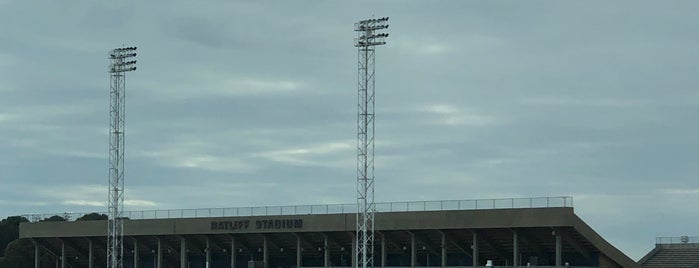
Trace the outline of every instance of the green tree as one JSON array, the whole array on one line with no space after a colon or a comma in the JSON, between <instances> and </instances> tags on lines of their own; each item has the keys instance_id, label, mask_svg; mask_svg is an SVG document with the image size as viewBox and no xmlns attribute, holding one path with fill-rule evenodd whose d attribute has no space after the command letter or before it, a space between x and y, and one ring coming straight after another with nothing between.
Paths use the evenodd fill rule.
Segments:
<instances>
[{"instance_id":1,"label":"green tree","mask_svg":"<svg viewBox=\"0 0 699 268\"><path fill-rule=\"evenodd\" d=\"M63 217L56 215L52 216L48 218L46 218L40 221L44 222L59 221L65 221L67 220Z\"/></svg>"},{"instance_id":2,"label":"green tree","mask_svg":"<svg viewBox=\"0 0 699 268\"><path fill-rule=\"evenodd\" d=\"M7 245L6 249L4 251L4 257L0 258L0 268L32 267L34 264L34 246L32 242L28 239L17 239Z\"/></svg>"},{"instance_id":3,"label":"green tree","mask_svg":"<svg viewBox=\"0 0 699 268\"><path fill-rule=\"evenodd\" d=\"M109 217L105 214L94 213L90 213L85 215L84 215L76 219L76 221L83 221L102 220L107 220L108 218Z\"/></svg>"},{"instance_id":4,"label":"green tree","mask_svg":"<svg viewBox=\"0 0 699 268\"><path fill-rule=\"evenodd\" d=\"M18 239L19 235L19 224L22 222L30 222L26 218L19 216L12 216L7 218L0 221L0 257L4 256L4 251L7 246L14 240Z\"/></svg>"}]
</instances>

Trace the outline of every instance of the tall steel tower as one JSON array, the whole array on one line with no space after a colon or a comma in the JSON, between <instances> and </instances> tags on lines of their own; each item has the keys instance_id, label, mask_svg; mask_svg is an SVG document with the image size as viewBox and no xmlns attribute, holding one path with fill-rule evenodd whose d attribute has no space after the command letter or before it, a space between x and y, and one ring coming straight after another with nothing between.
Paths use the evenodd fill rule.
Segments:
<instances>
[{"instance_id":1,"label":"tall steel tower","mask_svg":"<svg viewBox=\"0 0 699 268\"><path fill-rule=\"evenodd\" d=\"M358 49L358 99L357 150L357 203L356 226L356 244L355 248L356 260L356 268L362 268L373 267L374 239L374 214L375 210L374 195L374 142L375 108L375 47L386 44L385 39L389 33L377 33L378 30L388 29L388 17L377 19L367 19L355 23L355 30L358 34L354 44Z\"/></svg>"},{"instance_id":2,"label":"tall steel tower","mask_svg":"<svg viewBox=\"0 0 699 268\"><path fill-rule=\"evenodd\" d=\"M123 214L124 192L124 147L125 99L125 73L136 70L135 64L137 60L130 60L136 56L136 47L123 47L117 48L109 52L109 56L111 63L109 67L110 79L110 117L109 122L110 126L109 141L109 176L108 214L107 268L123 268Z\"/></svg>"}]
</instances>

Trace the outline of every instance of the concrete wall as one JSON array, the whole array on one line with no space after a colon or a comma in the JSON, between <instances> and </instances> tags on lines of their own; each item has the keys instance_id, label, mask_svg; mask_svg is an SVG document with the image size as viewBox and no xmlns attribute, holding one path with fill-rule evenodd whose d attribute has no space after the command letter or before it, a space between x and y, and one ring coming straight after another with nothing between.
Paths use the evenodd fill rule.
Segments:
<instances>
[{"instance_id":1,"label":"concrete wall","mask_svg":"<svg viewBox=\"0 0 699 268\"><path fill-rule=\"evenodd\" d=\"M600 268L624 268L615 262L606 256L601 254L600 253L599 260L599 264ZM634 266L632 267L636 267L638 266Z\"/></svg>"},{"instance_id":2,"label":"concrete wall","mask_svg":"<svg viewBox=\"0 0 699 268\"><path fill-rule=\"evenodd\" d=\"M528 228L550 228L554 230L560 227L572 228L599 251L599 267L640 267L636 263L606 241L590 227L574 214L573 208L534 208L530 209L502 209L445 211L401 212L381 213L376 215L376 231L435 230L446 230ZM163 236L229 234L300 233L312 233L355 232L355 214L329 214L325 215L254 216L241 217L193 218L141 220L124 220L124 236ZM20 228L20 238L29 238L105 237L107 232L107 221L21 223Z\"/></svg>"},{"instance_id":3,"label":"concrete wall","mask_svg":"<svg viewBox=\"0 0 699 268\"><path fill-rule=\"evenodd\" d=\"M124 235L174 235L197 234L238 233L320 232L355 231L355 214L331 214L326 215L263 216L251 217L195 218L142 220L124 220ZM493 228L540 227L558 227L573 226L576 217L572 208L536 208L532 209L515 209L444 211L380 213L376 215L376 230L423 230L446 229ZM82 222L53 222L21 223L20 228L20 237L28 238L78 237L106 236L107 221L84 221ZM301 227L295 225L299 220L303 222Z\"/></svg>"}]
</instances>

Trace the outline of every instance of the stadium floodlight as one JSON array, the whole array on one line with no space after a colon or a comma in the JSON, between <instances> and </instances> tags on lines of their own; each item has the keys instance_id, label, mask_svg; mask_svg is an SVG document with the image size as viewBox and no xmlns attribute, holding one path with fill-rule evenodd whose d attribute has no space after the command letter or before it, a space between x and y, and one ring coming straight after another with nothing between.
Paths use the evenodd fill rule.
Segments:
<instances>
[{"instance_id":1,"label":"stadium floodlight","mask_svg":"<svg viewBox=\"0 0 699 268\"><path fill-rule=\"evenodd\" d=\"M383 18L362 20L356 23L354 29L358 35L354 41L354 46L358 48L358 105L357 128L357 208L356 221L355 268L362 268L373 267L374 239L374 216L375 212L374 187L374 151L375 103L374 99L375 93L375 47L386 44L387 33L380 33L376 31L388 29L388 16Z\"/></svg>"},{"instance_id":2,"label":"stadium floodlight","mask_svg":"<svg viewBox=\"0 0 699 268\"><path fill-rule=\"evenodd\" d=\"M126 61L126 59L136 57L137 53L135 53L136 47L127 47L123 48L119 48L115 49L110 52L109 57L112 61L109 72L113 74L117 74L121 73L123 75L124 72L133 71L137 70L135 66L136 60Z\"/></svg>"},{"instance_id":3,"label":"stadium floodlight","mask_svg":"<svg viewBox=\"0 0 699 268\"><path fill-rule=\"evenodd\" d=\"M359 36L355 40L355 47L368 47L386 44L385 39L388 35L387 33L383 33L375 34L374 32L378 30L383 30L388 28L389 26L387 23L389 17L385 17L378 19L373 19L363 20L355 23L355 31L359 32Z\"/></svg>"},{"instance_id":4,"label":"stadium floodlight","mask_svg":"<svg viewBox=\"0 0 699 268\"><path fill-rule=\"evenodd\" d=\"M109 58L111 61L108 72L110 73L110 119L109 148L109 175L108 218L107 267L112 268L123 268L123 222L124 184L124 161L125 149L124 145L125 121L125 73L136 70L136 60L130 59L136 57L136 47L123 47L114 49L109 52Z\"/></svg>"}]
</instances>

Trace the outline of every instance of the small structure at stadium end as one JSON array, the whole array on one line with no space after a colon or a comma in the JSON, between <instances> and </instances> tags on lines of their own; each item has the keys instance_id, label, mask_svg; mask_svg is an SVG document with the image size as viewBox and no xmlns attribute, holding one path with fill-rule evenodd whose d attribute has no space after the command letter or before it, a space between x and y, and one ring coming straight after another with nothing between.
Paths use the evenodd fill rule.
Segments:
<instances>
[{"instance_id":1,"label":"small structure at stadium end","mask_svg":"<svg viewBox=\"0 0 699 268\"><path fill-rule=\"evenodd\" d=\"M377 203L375 267L445 267L468 266L511 267L515 266L546 267L640 267L637 263L606 241L575 214L572 197L544 197L505 199L430 201ZM352 267L354 263L356 204L323 205L139 211L124 212L124 267L208 267L259 268L282 267ZM35 241L35 258L53 258L57 267L106 267L106 220L88 221L40 222L46 215L27 216L35 221L20 224L20 237Z\"/></svg>"},{"instance_id":2,"label":"small structure at stadium end","mask_svg":"<svg viewBox=\"0 0 699 268\"><path fill-rule=\"evenodd\" d=\"M679 268L692 268L699 267L699 237L693 236L681 236L679 237L660 237L656 238L656 243L654 248L642 258L639 262L643 268L664 268L668 267Z\"/></svg>"}]
</instances>

